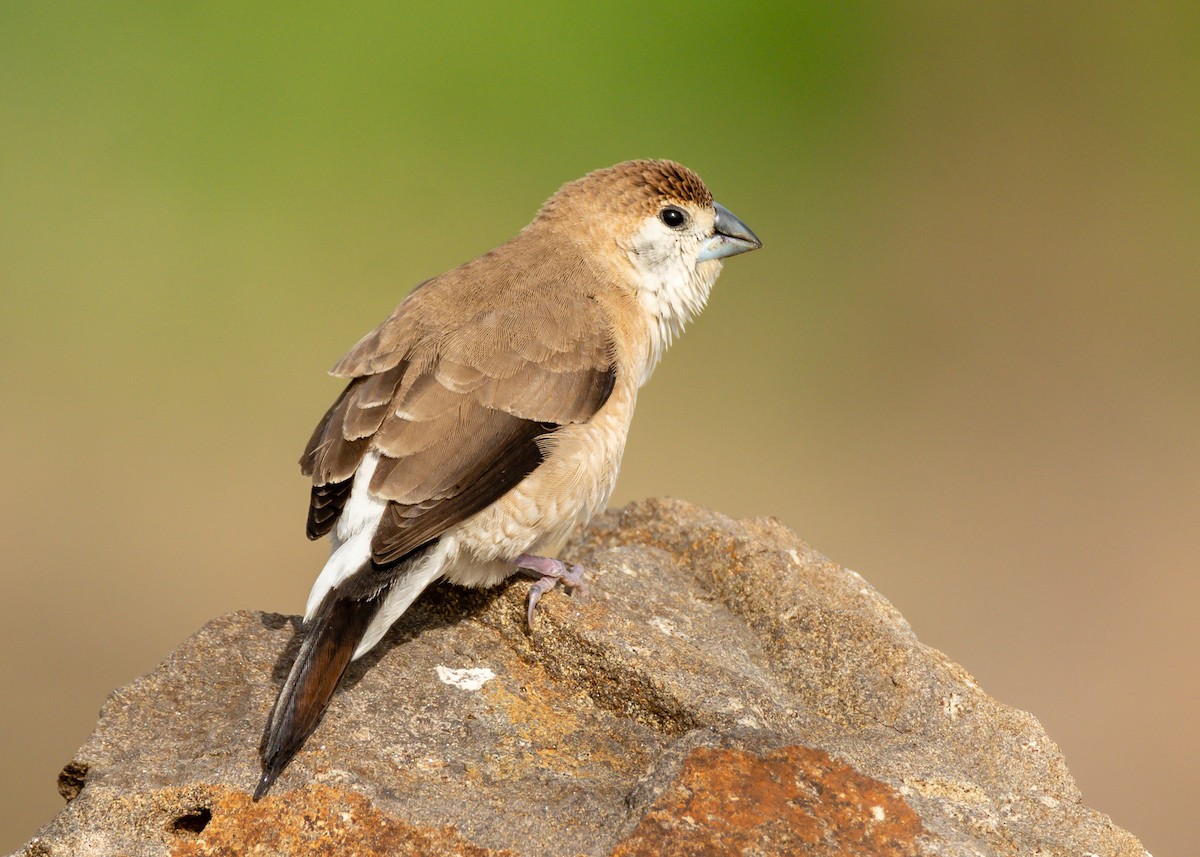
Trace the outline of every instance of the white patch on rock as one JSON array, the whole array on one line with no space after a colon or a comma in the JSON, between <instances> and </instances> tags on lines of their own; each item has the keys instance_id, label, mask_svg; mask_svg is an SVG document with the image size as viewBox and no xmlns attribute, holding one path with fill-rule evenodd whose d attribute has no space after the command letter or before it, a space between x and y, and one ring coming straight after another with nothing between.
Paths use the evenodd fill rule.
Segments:
<instances>
[{"instance_id":1,"label":"white patch on rock","mask_svg":"<svg viewBox=\"0 0 1200 857\"><path fill-rule=\"evenodd\" d=\"M442 683L453 686L465 691L477 691L485 684L497 676L491 669L484 667L478 668L452 669L438 664L436 671L439 679Z\"/></svg>"},{"instance_id":2,"label":"white patch on rock","mask_svg":"<svg viewBox=\"0 0 1200 857\"><path fill-rule=\"evenodd\" d=\"M884 821L887 816L883 807L877 805L871 807L871 811L874 821Z\"/></svg>"}]
</instances>

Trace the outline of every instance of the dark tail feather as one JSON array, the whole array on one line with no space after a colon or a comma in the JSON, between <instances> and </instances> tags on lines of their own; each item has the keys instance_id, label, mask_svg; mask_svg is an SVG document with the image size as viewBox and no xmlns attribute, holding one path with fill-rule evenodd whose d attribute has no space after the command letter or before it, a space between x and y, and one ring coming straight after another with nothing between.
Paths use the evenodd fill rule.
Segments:
<instances>
[{"instance_id":1,"label":"dark tail feather","mask_svg":"<svg viewBox=\"0 0 1200 857\"><path fill-rule=\"evenodd\" d=\"M289 674L280 691L266 727L261 750L263 773L254 794L255 801L261 799L319 723L360 641L379 608L383 598L358 599L347 597L336 590L329 593L308 630Z\"/></svg>"}]
</instances>

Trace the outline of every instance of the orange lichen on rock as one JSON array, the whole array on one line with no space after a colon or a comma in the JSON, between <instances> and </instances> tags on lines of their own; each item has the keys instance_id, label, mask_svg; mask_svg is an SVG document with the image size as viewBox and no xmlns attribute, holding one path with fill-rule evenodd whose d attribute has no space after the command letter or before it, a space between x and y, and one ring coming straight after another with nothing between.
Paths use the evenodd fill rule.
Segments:
<instances>
[{"instance_id":1,"label":"orange lichen on rock","mask_svg":"<svg viewBox=\"0 0 1200 857\"><path fill-rule=\"evenodd\" d=\"M170 857L212 857L235 854L278 855L327 855L331 857L355 857L359 855L451 855L455 857L501 857L514 852L487 849L467 841L451 826L433 827L413 825L386 814L357 793L315 783L303 789L282 792L255 803L244 790L216 789L206 810L209 822L194 834L184 834L173 844Z\"/></svg>"},{"instance_id":2,"label":"orange lichen on rock","mask_svg":"<svg viewBox=\"0 0 1200 857\"><path fill-rule=\"evenodd\" d=\"M655 803L632 834L615 848L612 857L636 857L661 854L690 855L715 854L732 855L800 853L819 846L820 853L835 855L909 855L918 853L916 839L924 833L920 820L895 789L858 772L820 751L800 746L787 746L759 755L736 749L697 748L690 753L672 785Z\"/></svg>"}]
</instances>

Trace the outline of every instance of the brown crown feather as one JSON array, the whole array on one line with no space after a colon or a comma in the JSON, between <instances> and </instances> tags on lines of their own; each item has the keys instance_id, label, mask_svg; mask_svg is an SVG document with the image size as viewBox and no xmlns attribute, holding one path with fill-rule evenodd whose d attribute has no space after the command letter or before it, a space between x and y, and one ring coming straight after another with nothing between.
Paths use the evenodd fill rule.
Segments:
<instances>
[{"instance_id":1,"label":"brown crown feather","mask_svg":"<svg viewBox=\"0 0 1200 857\"><path fill-rule=\"evenodd\" d=\"M707 207L713 204L712 194L698 175L686 167L674 161L645 159L624 162L608 168L594 171L575 181L565 184L543 207L538 216L553 216L580 203L592 205L598 200L606 207L614 207L623 211L647 212L655 210L666 202L672 202Z\"/></svg>"}]
</instances>

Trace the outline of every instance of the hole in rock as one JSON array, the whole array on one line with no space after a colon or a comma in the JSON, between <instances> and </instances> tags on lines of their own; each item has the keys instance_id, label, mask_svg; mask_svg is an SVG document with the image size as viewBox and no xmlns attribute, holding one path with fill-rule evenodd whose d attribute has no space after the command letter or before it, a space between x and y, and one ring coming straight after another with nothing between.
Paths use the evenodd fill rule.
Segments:
<instances>
[{"instance_id":1,"label":"hole in rock","mask_svg":"<svg viewBox=\"0 0 1200 857\"><path fill-rule=\"evenodd\" d=\"M210 809L206 807L197 807L177 817L173 823L173 829L180 833L199 833L204 830L213 817Z\"/></svg>"},{"instance_id":2,"label":"hole in rock","mask_svg":"<svg viewBox=\"0 0 1200 857\"><path fill-rule=\"evenodd\" d=\"M86 778L90 767L84 762L72 761L63 768L58 777L57 787L61 796L68 801L73 800L80 792L86 783Z\"/></svg>"}]
</instances>

